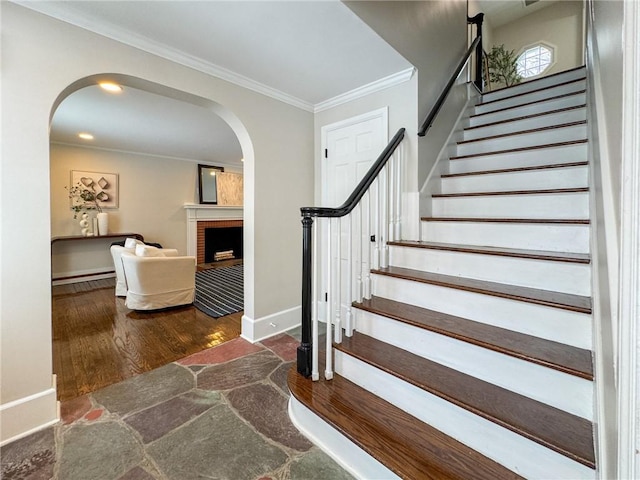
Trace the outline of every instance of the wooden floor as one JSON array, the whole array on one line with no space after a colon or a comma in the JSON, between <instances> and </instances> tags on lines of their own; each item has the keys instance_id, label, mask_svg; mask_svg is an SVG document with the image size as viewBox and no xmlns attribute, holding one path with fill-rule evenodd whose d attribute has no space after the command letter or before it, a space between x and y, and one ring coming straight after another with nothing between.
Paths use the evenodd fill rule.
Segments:
<instances>
[{"instance_id":1,"label":"wooden floor","mask_svg":"<svg viewBox=\"0 0 640 480\"><path fill-rule=\"evenodd\" d=\"M88 393L238 337L241 330L241 312L217 319L213 319L192 306L181 307L152 312L135 312L124 306L124 298L115 297L115 278L52 287L53 359L53 369L57 377L58 400L67 400Z\"/></svg>"}]
</instances>

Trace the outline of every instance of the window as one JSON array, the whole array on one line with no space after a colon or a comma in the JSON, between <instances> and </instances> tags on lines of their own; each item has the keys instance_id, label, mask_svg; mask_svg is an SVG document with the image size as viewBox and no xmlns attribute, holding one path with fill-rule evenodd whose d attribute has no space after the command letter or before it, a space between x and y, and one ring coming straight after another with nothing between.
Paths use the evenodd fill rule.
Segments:
<instances>
[{"instance_id":1,"label":"window","mask_svg":"<svg viewBox=\"0 0 640 480\"><path fill-rule=\"evenodd\" d=\"M553 62L553 48L542 44L538 44L525 50L518 58L516 64L518 73L524 78L528 78L539 75L549 68Z\"/></svg>"}]
</instances>

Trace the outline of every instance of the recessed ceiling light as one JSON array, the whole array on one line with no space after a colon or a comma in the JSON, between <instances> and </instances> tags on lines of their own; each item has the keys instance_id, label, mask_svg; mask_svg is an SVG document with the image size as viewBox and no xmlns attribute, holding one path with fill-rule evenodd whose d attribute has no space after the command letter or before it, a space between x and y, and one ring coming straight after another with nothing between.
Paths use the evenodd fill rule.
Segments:
<instances>
[{"instance_id":1,"label":"recessed ceiling light","mask_svg":"<svg viewBox=\"0 0 640 480\"><path fill-rule=\"evenodd\" d=\"M99 85L101 88L109 92L116 93L120 93L123 89L123 87L113 82L100 82Z\"/></svg>"},{"instance_id":2,"label":"recessed ceiling light","mask_svg":"<svg viewBox=\"0 0 640 480\"><path fill-rule=\"evenodd\" d=\"M84 132L78 134L78 137L84 140L93 140L94 138L94 136L92 134Z\"/></svg>"}]
</instances>

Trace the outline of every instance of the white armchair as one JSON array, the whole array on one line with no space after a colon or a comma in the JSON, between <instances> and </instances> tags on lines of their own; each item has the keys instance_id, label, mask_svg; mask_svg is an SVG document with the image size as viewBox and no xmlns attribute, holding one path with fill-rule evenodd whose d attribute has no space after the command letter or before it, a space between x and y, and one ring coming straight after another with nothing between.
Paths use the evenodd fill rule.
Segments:
<instances>
[{"instance_id":1,"label":"white armchair","mask_svg":"<svg viewBox=\"0 0 640 480\"><path fill-rule=\"evenodd\" d=\"M135 310L152 310L193 303L195 295L195 275L196 259L192 256L140 256L130 252L122 252L121 257L127 288L125 304L128 308Z\"/></svg>"},{"instance_id":2,"label":"white armchair","mask_svg":"<svg viewBox=\"0 0 640 480\"><path fill-rule=\"evenodd\" d=\"M123 252L135 253L136 247L138 245L146 245L142 242L132 238L127 238L125 242L124 246L116 245L111 245L110 250L114 264L114 268L116 276L116 280L115 295L118 296L123 297L127 295L127 285L121 258ZM164 256L177 256L179 252L175 249L161 249Z\"/></svg>"}]
</instances>

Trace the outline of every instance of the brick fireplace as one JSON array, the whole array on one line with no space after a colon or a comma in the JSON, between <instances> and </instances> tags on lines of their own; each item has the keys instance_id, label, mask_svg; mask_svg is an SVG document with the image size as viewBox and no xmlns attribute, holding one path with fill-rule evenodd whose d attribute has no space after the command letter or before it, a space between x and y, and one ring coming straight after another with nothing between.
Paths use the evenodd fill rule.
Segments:
<instances>
[{"instance_id":1,"label":"brick fireplace","mask_svg":"<svg viewBox=\"0 0 640 480\"><path fill-rule=\"evenodd\" d=\"M187 254L196 257L198 264L205 263L205 230L209 228L230 228L243 226L243 208L240 206L223 206L192 204L185 204L184 207L187 213Z\"/></svg>"},{"instance_id":2,"label":"brick fireplace","mask_svg":"<svg viewBox=\"0 0 640 480\"><path fill-rule=\"evenodd\" d=\"M243 226L243 220L205 220L197 222L197 236L196 240L197 246L196 251L197 263L200 264L213 261L214 260L205 256L206 249L205 248L206 244L207 230L212 229L227 229L241 227ZM242 258L242 250L236 252L235 258Z\"/></svg>"}]
</instances>

